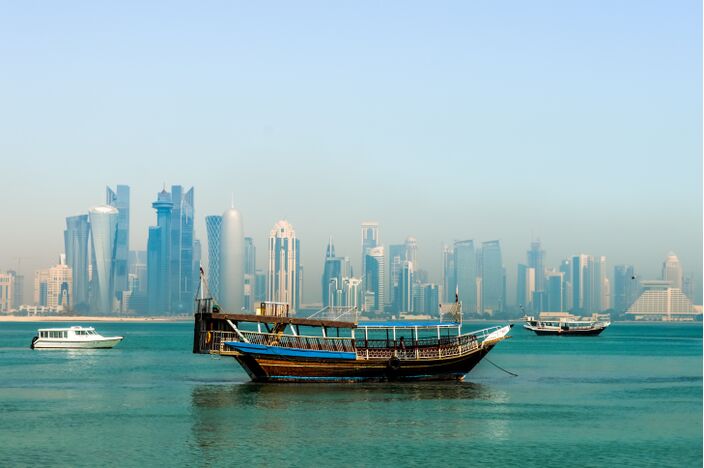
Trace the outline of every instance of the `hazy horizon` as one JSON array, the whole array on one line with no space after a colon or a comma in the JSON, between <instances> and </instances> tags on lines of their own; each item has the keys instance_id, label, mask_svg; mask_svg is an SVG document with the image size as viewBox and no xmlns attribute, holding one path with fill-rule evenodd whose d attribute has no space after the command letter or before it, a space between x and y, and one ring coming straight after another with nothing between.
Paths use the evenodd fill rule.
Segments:
<instances>
[{"instance_id":1,"label":"hazy horizon","mask_svg":"<svg viewBox=\"0 0 704 468\"><path fill-rule=\"evenodd\" d=\"M326 239L332 234L338 256L348 256L359 271L361 221L378 220L383 245L402 243L407 236L417 237L419 264L439 283L442 244L458 239L501 240L511 303L517 263L523 263L531 239L541 239L549 268L571 254L606 255L610 274L616 264L633 264L644 278L658 277L667 252L676 252L685 271L702 279L702 66L700 2L569 2L447 2L432 5L419 2L332 4L322 2L173 4L7 3L0 24L0 49L5 67L0 82L3 169L2 206L7 222L0 231L0 271L18 268L27 276L25 294L30 295L34 270L53 265L62 249L65 218L105 202L105 185L128 184L131 188L130 250L145 249L148 227L157 221L151 205L163 183L195 188L196 234L207 257L204 217L229 208L232 193L243 217L245 234L255 239L258 266L264 264L268 233L278 219L288 219L299 236L305 273L303 302L318 302Z\"/></svg>"}]
</instances>

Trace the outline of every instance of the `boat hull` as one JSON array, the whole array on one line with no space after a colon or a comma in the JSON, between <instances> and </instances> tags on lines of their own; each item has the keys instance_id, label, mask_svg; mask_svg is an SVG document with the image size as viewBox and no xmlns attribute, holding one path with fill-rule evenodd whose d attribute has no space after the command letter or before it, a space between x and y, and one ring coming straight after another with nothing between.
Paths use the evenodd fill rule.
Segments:
<instances>
[{"instance_id":1,"label":"boat hull","mask_svg":"<svg viewBox=\"0 0 704 468\"><path fill-rule=\"evenodd\" d=\"M542 336L550 335L557 336L596 336L603 332L607 327L603 327L585 330L578 330L574 329L568 330L554 330L538 329L526 326L525 329L532 331L537 335Z\"/></svg>"},{"instance_id":2,"label":"boat hull","mask_svg":"<svg viewBox=\"0 0 704 468\"><path fill-rule=\"evenodd\" d=\"M68 341L52 340L38 339L32 343L32 349L103 349L112 348L122 341L123 337L110 337L108 338L87 341Z\"/></svg>"},{"instance_id":3,"label":"boat hull","mask_svg":"<svg viewBox=\"0 0 704 468\"><path fill-rule=\"evenodd\" d=\"M245 370L254 382L364 382L442 380L462 380L467 373L472 370L493 347L493 345L487 345L462 356L438 359L404 360L325 358L260 354L254 352L238 353L233 356Z\"/></svg>"}]
</instances>

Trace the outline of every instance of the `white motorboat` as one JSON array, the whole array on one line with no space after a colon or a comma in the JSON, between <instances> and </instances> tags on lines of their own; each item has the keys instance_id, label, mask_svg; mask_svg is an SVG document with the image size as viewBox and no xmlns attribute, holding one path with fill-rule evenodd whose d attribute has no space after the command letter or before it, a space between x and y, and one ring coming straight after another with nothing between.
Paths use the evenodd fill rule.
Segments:
<instances>
[{"instance_id":1,"label":"white motorboat","mask_svg":"<svg viewBox=\"0 0 704 468\"><path fill-rule=\"evenodd\" d=\"M122 336L104 337L96 332L93 327L72 326L68 328L39 329L37 335L32 340L31 349L82 349L111 348L118 344L123 338Z\"/></svg>"}]
</instances>

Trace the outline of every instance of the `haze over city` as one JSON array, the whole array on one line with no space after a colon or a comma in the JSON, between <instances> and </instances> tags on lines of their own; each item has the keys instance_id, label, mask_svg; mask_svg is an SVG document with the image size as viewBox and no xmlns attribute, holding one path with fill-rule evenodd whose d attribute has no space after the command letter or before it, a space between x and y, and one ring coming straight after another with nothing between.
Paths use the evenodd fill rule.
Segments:
<instances>
[{"instance_id":1,"label":"haze over city","mask_svg":"<svg viewBox=\"0 0 704 468\"><path fill-rule=\"evenodd\" d=\"M196 237L206 244L204 216L223 213L233 198L243 217L245 235L255 238L259 265L266 263L266 239L276 220L286 219L295 227L305 268L304 302L318 302L325 246L332 234L338 255L347 256L360 268L360 221L378 220L383 245L402 243L408 235L418 239L418 261L436 283L440 280L441 245L460 239L501 240L511 299L516 264L524 261L531 239L541 239L549 267L578 252L607 257L609 266L632 263L643 278L657 278L668 251L676 252L685 271L701 281L702 237L700 4L692 3L606 2L599 8L539 1L504 9L495 5L458 2L439 7L414 3L399 5L255 4L166 5L130 3L115 5L48 4L29 9L8 3L0 23L5 71L0 78L3 167L2 200L7 225L0 232L0 270L18 269L29 279L35 270L53 265L63 249L65 218L104 202L105 185L128 184L131 188L130 249L145 250L148 227L157 221L151 205L164 184L195 188Z\"/></svg>"}]
</instances>

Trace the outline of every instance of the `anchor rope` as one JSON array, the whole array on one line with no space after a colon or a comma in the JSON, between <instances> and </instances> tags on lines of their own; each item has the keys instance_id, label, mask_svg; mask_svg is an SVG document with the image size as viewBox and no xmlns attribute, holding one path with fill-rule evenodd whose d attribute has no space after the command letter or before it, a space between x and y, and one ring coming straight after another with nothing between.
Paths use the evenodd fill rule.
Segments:
<instances>
[{"instance_id":1,"label":"anchor rope","mask_svg":"<svg viewBox=\"0 0 704 468\"><path fill-rule=\"evenodd\" d=\"M500 366L496 364L487 358L485 356L484 360L487 361L494 366L499 369L505 372L510 375L515 376L513 377L518 377L518 374L512 372L507 370Z\"/></svg>"}]
</instances>

